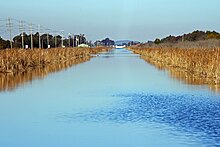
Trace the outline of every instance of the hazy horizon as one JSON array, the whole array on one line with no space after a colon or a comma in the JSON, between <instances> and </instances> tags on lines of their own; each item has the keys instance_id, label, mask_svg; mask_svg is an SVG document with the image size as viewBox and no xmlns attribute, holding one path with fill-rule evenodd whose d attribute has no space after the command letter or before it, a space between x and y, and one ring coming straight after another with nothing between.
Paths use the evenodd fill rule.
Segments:
<instances>
[{"instance_id":1,"label":"hazy horizon","mask_svg":"<svg viewBox=\"0 0 220 147\"><path fill-rule=\"evenodd\" d=\"M108 37L114 40L128 40L143 41L153 40L156 38L162 38L169 35L179 35L197 30L211 30L220 31L220 23L219 19L220 13L217 7L220 5L220 1L216 0L209 1L189 0L184 1L180 0L113 0L109 1L97 0L86 0L74 1L70 0L62 1L61 0L55 1L49 0L45 1L41 0L35 1L25 0L15 1L9 0L5 1L1 0L0 19L4 19L9 17L30 22L34 24L40 24L53 30L65 30L65 36L70 32L75 34L84 33L88 39L94 41ZM5 24L1 20L0 26ZM4 37L4 33L0 35Z\"/></svg>"}]
</instances>

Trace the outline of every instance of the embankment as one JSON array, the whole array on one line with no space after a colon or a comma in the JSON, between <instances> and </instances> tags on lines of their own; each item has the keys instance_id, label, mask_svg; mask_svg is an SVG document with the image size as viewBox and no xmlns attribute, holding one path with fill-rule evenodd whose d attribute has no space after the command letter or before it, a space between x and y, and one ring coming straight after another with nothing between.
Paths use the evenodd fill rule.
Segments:
<instances>
[{"instance_id":1,"label":"embankment","mask_svg":"<svg viewBox=\"0 0 220 147\"><path fill-rule=\"evenodd\" d=\"M44 68L45 66L52 65L58 65L62 63L75 61L76 60L84 57L89 56L92 54L97 54L97 53L109 50L111 48L98 47L100 48L65 48L45 49L31 49L33 50L27 49L29 50L21 49L11 49L1 50L0 53L0 73L13 73L24 72L32 69L39 68Z\"/></svg>"},{"instance_id":2,"label":"embankment","mask_svg":"<svg viewBox=\"0 0 220 147\"><path fill-rule=\"evenodd\" d=\"M36 79L42 79L49 74L66 69L80 63L89 61L92 57L91 54L96 54L100 52L104 52L110 50L111 48L98 47L100 48L69 48L45 49L37 49L29 50L17 49L1 50L0 53L0 91L10 91L15 89L19 86Z\"/></svg>"},{"instance_id":3,"label":"embankment","mask_svg":"<svg viewBox=\"0 0 220 147\"><path fill-rule=\"evenodd\" d=\"M134 53L140 54L143 59L152 64L158 67L163 69L180 71L181 73L185 73L185 78L189 77L189 75L195 79L203 79L205 82L205 84L216 85L220 85L220 48L207 49L201 48L165 48L167 47L161 48L151 48L153 47L143 48L137 47L133 46L135 47L130 47L130 50L134 51Z\"/></svg>"}]
</instances>

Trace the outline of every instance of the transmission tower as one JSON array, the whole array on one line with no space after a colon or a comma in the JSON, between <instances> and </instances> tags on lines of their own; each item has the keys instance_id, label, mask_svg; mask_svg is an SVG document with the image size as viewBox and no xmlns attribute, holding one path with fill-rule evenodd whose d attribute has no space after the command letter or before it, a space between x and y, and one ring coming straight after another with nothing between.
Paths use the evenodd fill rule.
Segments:
<instances>
[{"instance_id":1,"label":"transmission tower","mask_svg":"<svg viewBox=\"0 0 220 147\"><path fill-rule=\"evenodd\" d=\"M41 32L40 34L41 30L41 25L38 25L38 29L39 37L39 49L41 49Z\"/></svg>"},{"instance_id":2,"label":"transmission tower","mask_svg":"<svg viewBox=\"0 0 220 147\"><path fill-rule=\"evenodd\" d=\"M9 32L10 40L10 44L11 50L13 48L12 41L12 36L13 24L11 18L8 18L7 22L8 20L8 23L6 25L8 29L7 29Z\"/></svg>"},{"instance_id":3,"label":"transmission tower","mask_svg":"<svg viewBox=\"0 0 220 147\"><path fill-rule=\"evenodd\" d=\"M29 27L30 29L31 41L31 49L33 49L33 25L31 23Z\"/></svg>"},{"instance_id":4,"label":"transmission tower","mask_svg":"<svg viewBox=\"0 0 220 147\"><path fill-rule=\"evenodd\" d=\"M22 49L24 49L24 21L20 21L19 30L21 34L22 40Z\"/></svg>"},{"instance_id":5,"label":"transmission tower","mask_svg":"<svg viewBox=\"0 0 220 147\"><path fill-rule=\"evenodd\" d=\"M77 34L76 36L76 46L77 48L79 44L77 43L79 43L79 39Z\"/></svg>"},{"instance_id":6,"label":"transmission tower","mask_svg":"<svg viewBox=\"0 0 220 147\"><path fill-rule=\"evenodd\" d=\"M57 32L54 37L55 37L55 49L57 46Z\"/></svg>"},{"instance_id":7,"label":"transmission tower","mask_svg":"<svg viewBox=\"0 0 220 147\"><path fill-rule=\"evenodd\" d=\"M61 38L62 36L61 40L61 44L62 48L64 47L63 40L64 34L63 36L63 32L65 31L61 30Z\"/></svg>"},{"instance_id":8,"label":"transmission tower","mask_svg":"<svg viewBox=\"0 0 220 147\"><path fill-rule=\"evenodd\" d=\"M73 48L74 46L74 34L72 34L73 44Z\"/></svg>"},{"instance_id":9,"label":"transmission tower","mask_svg":"<svg viewBox=\"0 0 220 147\"><path fill-rule=\"evenodd\" d=\"M71 47L71 33L67 34L69 35L69 47Z\"/></svg>"},{"instance_id":10,"label":"transmission tower","mask_svg":"<svg viewBox=\"0 0 220 147\"><path fill-rule=\"evenodd\" d=\"M47 33L47 48L50 48L49 37L49 29L46 29Z\"/></svg>"}]
</instances>

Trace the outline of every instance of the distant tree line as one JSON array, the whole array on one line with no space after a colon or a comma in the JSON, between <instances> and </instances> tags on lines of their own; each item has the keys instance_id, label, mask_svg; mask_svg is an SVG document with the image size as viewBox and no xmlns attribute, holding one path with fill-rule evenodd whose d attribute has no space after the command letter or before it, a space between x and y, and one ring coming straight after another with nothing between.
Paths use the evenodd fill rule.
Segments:
<instances>
[{"instance_id":1,"label":"distant tree line","mask_svg":"<svg viewBox=\"0 0 220 147\"><path fill-rule=\"evenodd\" d=\"M205 31L197 31L199 30L195 31L191 33L182 35L183 36L171 36L171 35L167 37L162 39L158 39L158 37L154 42L155 44L166 43L176 43L186 41L199 41L213 39L220 39L220 34L218 32L214 31L209 31L203 32Z\"/></svg>"},{"instance_id":2,"label":"distant tree line","mask_svg":"<svg viewBox=\"0 0 220 147\"><path fill-rule=\"evenodd\" d=\"M62 38L60 35L54 36L50 34L42 34L40 37L41 48L48 48L48 41L51 48L60 47L62 47ZM81 34L80 35L68 36L68 38L64 39L63 40L63 45L67 47L75 47L81 44L86 44L87 42L85 35ZM13 38L13 48L22 48L22 34L18 35ZM10 41L8 40L4 40L4 39L0 37L0 49L3 49L10 48ZM31 47L31 35L29 34L23 33L24 43L25 46ZM39 48L39 34L38 32L34 34L33 35L33 48Z\"/></svg>"},{"instance_id":3,"label":"distant tree line","mask_svg":"<svg viewBox=\"0 0 220 147\"><path fill-rule=\"evenodd\" d=\"M7 41L3 39L0 37L0 49L10 48L10 41Z\"/></svg>"}]
</instances>

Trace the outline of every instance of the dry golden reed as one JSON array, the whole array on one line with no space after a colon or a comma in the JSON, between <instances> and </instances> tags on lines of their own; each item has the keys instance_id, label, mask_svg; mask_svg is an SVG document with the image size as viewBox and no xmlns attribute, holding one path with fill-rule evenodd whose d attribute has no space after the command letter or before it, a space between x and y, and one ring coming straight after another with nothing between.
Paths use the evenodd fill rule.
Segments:
<instances>
[{"instance_id":1,"label":"dry golden reed","mask_svg":"<svg viewBox=\"0 0 220 147\"><path fill-rule=\"evenodd\" d=\"M45 50L41 49L27 50L18 49L6 50L0 51L1 66L0 79L0 91L10 91L15 89L19 86L31 81L35 79L42 79L49 74L55 72L65 69L77 64L88 61L92 58L91 54L95 54L106 51L110 50L110 48L98 47L100 48L69 48L61 49L63 48Z\"/></svg>"},{"instance_id":2,"label":"dry golden reed","mask_svg":"<svg viewBox=\"0 0 220 147\"><path fill-rule=\"evenodd\" d=\"M142 58L146 60L148 62L155 65L160 66L160 68L171 69L177 69L197 77L201 78L206 79L207 83L205 84L210 84L219 85L220 83L220 48L207 49L197 48L145 48L141 48L131 47L130 49L134 51L135 53L140 54Z\"/></svg>"},{"instance_id":3,"label":"dry golden reed","mask_svg":"<svg viewBox=\"0 0 220 147\"><path fill-rule=\"evenodd\" d=\"M26 70L42 67L44 67L50 64L58 64L69 61L73 60L87 56L89 56L92 54L96 54L96 53L108 50L110 48L105 48L102 47L98 48L65 48L45 49L31 49L33 50L27 49L29 50L23 49L11 49L1 50L0 53L0 72L3 73L14 73L28 71Z\"/></svg>"},{"instance_id":4,"label":"dry golden reed","mask_svg":"<svg viewBox=\"0 0 220 147\"><path fill-rule=\"evenodd\" d=\"M36 79L42 79L46 76L51 73L57 72L68 68L73 66L73 65L88 61L91 59L91 56L85 56L85 57L66 62L58 64L59 65L53 64L48 65L43 68L36 68L23 72L19 72L15 74L11 73L6 74L4 73L0 73L0 91L11 91L15 89L19 86L23 85Z\"/></svg>"}]
</instances>

